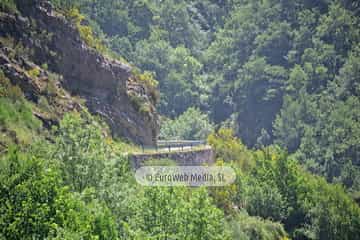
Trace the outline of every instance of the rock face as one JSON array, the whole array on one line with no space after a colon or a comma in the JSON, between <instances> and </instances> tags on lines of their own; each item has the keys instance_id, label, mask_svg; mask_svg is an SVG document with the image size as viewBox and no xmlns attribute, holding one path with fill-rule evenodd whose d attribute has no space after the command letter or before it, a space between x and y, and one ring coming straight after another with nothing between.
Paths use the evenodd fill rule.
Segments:
<instances>
[{"instance_id":1,"label":"rock face","mask_svg":"<svg viewBox=\"0 0 360 240\"><path fill-rule=\"evenodd\" d=\"M83 107L66 91L61 91L60 83L54 79L52 83L53 90L50 94L48 90L49 82L49 76L48 72L40 68L32 62L22 57L16 58L10 58L9 55L15 55L14 50L6 48L0 44L0 68L3 72L10 80L13 85L19 86L27 99L38 104L42 96L48 102L52 103L52 109L47 111L48 112L34 110L34 114L43 121L43 122L47 128L56 123L56 119L61 118L64 113L75 110L80 111ZM27 71L32 69L36 69L39 71L38 76L30 76L29 71ZM48 116L51 112L52 116Z\"/></svg>"},{"instance_id":2,"label":"rock face","mask_svg":"<svg viewBox=\"0 0 360 240\"><path fill-rule=\"evenodd\" d=\"M53 10L51 5L47 1L39 0L30 0L17 6L22 16L0 15L0 35L11 33L12 37L34 51L33 60L38 65L46 62L50 70L63 76L62 86L73 95L77 95L86 100L86 105L91 112L102 116L111 127L113 135L127 138L137 143L148 145L155 144L159 129L158 122L158 115L154 107L155 103L150 96L149 91L145 85L139 83L131 72L131 67L119 61L107 58L88 46L82 41L76 28L66 20L64 16ZM135 96L148 106L148 111L139 111L139 107L131 98ZM45 37L32 38L33 32L44 32Z\"/></svg>"}]
</instances>

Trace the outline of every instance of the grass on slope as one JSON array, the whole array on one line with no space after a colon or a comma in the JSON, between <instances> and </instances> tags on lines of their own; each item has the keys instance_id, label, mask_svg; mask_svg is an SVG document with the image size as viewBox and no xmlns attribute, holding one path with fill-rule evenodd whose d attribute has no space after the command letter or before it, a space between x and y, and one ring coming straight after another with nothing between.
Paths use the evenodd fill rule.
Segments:
<instances>
[{"instance_id":1,"label":"grass on slope","mask_svg":"<svg viewBox=\"0 0 360 240\"><path fill-rule=\"evenodd\" d=\"M35 134L41 127L41 122L33 116L31 108L31 104L26 101L24 97L22 92L18 86L12 86L9 81L0 70L0 127L1 133L0 144L6 146L14 141L24 144L28 144L33 141L37 134Z\"/></svg>"}]
</instances>

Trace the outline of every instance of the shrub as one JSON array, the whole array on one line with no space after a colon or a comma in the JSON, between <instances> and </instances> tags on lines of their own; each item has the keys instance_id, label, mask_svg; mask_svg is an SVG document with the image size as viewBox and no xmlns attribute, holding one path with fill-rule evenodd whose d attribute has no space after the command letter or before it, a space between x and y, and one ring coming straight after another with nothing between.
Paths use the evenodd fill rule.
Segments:
<instances>
[{"instance_id":1,"label":"shrub","mask_svg":"<svg viewBox=\"0 0 360 240\"><path fill-rule=\"evenodd\" d=\"M140 106L139 112L143 114L149 114L151 111L151 109L149 105L150 104L144 103Z\"/></svg>"},{"instance_id":2,"label":"shrub","mask_svg":"<svg viewBox=\"0 0 360 240\"><path fill-rule=\"evenodd\" d=\"M30 104L25 100L23 94L21 90L18 86L13 86L8 79L4 75L0 70L0 123L7 131L14 132L16 139L22 143L28 144L32 142L36 136L36 132L41 128L41 122L33 116L32 112L32 108Z\"/></svg>"},{"instance_id":3,"label":"shrub","mask_svg":"<svg viewBox=\"0 0 360 240\"><path fill-rule=\"evenodd\" d=\"M87 45L91 47L104 54L108 52L107 48L102 44L101 40L96 37L95 36L90 26L82 25L83 20L85 19L85 16L81 14L80 13L78 9L73 7L66 12L66 15L71 22L75 25L79 32L81 39L84 40Z\"/></svg>"},{"instance_id":4,"label":"shrub","mask_svg":"<svg viewBox=\"0 0 360 240\"><path fill-rule=\"evenodd\" d=\"M245 212L241 212L231 217L228 221L228 227L232 235L232 239L253 240L288 240L287 235L282 224L262 219L258 217L254 217L250 216Z\"/></svg>"},{"instance_id":5,"label":"shrub","mask_svg":"<svg viewBox=\"0 0 360 240\"><path fill-rule=\"evenodd\" d=\"M42 96L40 96L38 103L39 108L47 112L50 112L51 110L51 108L48 102L46 97Z\"/></svg>"},{"instance_id":6,"label":"shrub","mask_svg":"<svg viewBox=\"0 0 360 240\"><path fill-rule=\"evenodd\" d=\"M42 69L47 70L48 70L48 64L47 63L43 63L41 66Z\"/></svg>"},{"instance_id":7,"label":"shrub","mask_svg":"<svg viewBox=\"0 0 360 240\"><path fill-rule=\"evenodd\" d=\"M23 94L21 90L18 86L15 86L10 83L9 79L5 77L4 73L0 70L0 97L5 97L9 98L13 101L20 100L24 98Z\"/></svg>"},{"instance_id":8,"label":"shrub","mask_svg":"<svg viewBox=\"0 0 360 240\"><path fill-rule=\"evenodd\" d=\"M139 77L140 82L142 82L146 84L146 85L150 87L155 88L158 86L158 82L154 79L154 75L153 73L148 71L144 71L144 72L138 75Z\"/></svg>"},{"instance_id":9,"label":"shrub","mask_svg":"<svg viewBox=\"0 0 360 240\"><path fill-rule=\"evenodd\" d=\"M101 126L94 120L88 112L79 113L75 112L66 114L62 120L58 129L55 129L58 134L55 139L55 144L56 150L53 154L54 160L59 163L63 178L65 183L69 185L74 190L80 192L89 187L98 187L106 161L109 157L109 148L102 139L104 137Z\"/></svg>"},{"instance_id":10,"label":"shrub","mask_svg":"<svg viewBox=\"0 0 360 240\"><path fill-rule=\"evenodd\" d=\"M133 75L134 75L136 80L141 83L144 84L150 95L150 97L153 103L156 104L159 100L160 97L159 92L157 88L158 86L158 82L154 77L154 73L148 71L144 71L142 74L141 72L138 68L134 67L132 71Z\"/></svg>"},{"instance_id":11,"label":"shrub","mask_svg":"<svg viewBox=\"0 0 360 240\"><path fill-rule=\"evenodd\" d=\"M41 125L41 122L33 116L32 111L30 105L26 102L20 100L14 102L8 98L0 98L0 122L2 126L9 131L13 131L16 135L16 139L22 143L27 144L31 143L36 137L36 131L40 129Z\"/></svg>"},{"instance_id":12,"label":"shrub","mask_svg":"<svg viewBox=\"0 0 360 240\"><path fill-rule=\"evenodd\" d=\"M240 139L235 136L233 130L228 128L220 128L219 130L210 134L207 140L209 145L211 145L215 153L215 157L218 161L222 161L226 163L230 163L241 169L241 171L246 172L252 169L255 164L254 159L250 150L242 143Z\"/></svg>"},{"instance_id":13,"label":"shrub","mask_svg":"<svg viewBox=\"0 0 360 240\"><path fill-rule=\"evenodd\" d=\"M39 76L40 75L40 71L39 68L35 67L27 71L27 73L31 78L35 78Z\"/></svg>"},{"instance_id":14,"label":"shrub","mask_svg":"<svg viewBox=\"0 0 360 240\"><path fill-rule=\"evenodd\" d=\"M155 80L153 72L145 71L143 73L139 75L139 78L140 82L146 83L145 84L149 92L151 98L154 104L155 102L155 104L159 101L160 95L159 97L159 92L157 89L158 83L159 82Z\"/></svg>"},{"instance_id":15,"label":"shrub","mask_svg":"<svg viewBox=\"0 0 360 240\"><path fill-rule=\"evenodd\" d=\"M151 109L150 105L146 102L145 102L144 98L141 97L135 94L129 94L130 100L136 110L137 111L143 114L150 114L151 110Z\"/></svg>"}]
</instances>

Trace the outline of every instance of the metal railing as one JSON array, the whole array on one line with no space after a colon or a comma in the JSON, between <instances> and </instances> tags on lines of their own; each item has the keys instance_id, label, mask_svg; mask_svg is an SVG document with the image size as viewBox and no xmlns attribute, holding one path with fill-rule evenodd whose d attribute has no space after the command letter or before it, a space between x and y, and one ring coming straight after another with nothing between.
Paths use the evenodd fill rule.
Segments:
<instances>
[{"instance_id":1,"label":"metal railing","mask_svg":"<svg viewBox=\"0 0 360 240\"><path fill-rule=\"evenodd\" d=\"M194 147L207 144L206 143L206 141L202 140L158 140L155 146L149 146L141 145L142 150L143 152L148 151L155 151L157 152L163 150L168 150L169 152L177 150L182 151L187 149L191 149Z\"/></svg>"}]
</instances>

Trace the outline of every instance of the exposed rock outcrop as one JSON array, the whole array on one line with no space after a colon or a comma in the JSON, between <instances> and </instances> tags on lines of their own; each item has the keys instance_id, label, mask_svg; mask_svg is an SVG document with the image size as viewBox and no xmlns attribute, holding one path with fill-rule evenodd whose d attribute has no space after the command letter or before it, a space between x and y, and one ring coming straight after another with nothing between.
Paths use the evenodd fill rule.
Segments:
<instances>
[{"instance_id":1,"label":"exposed rock outcrop","mask_svg":"<svg viewBox=\"0 0 360 240\"><path fill-rule=\"evenodd\" d=\"M146 86L136 81L136 77L131 72L131 66L116 60L107 58L92 48L88 46L82 41L76 28L66 20L64 16L53 10L51 5L47 1L39 0L29 0L26 4L22 3L20 9L21 15L0 14L0 37L11 32L11 37L19 41L28 48L33 49L33 62L39 65L46 62L50 70L63 76L62 86L74 95L78 95L86 100L86 104L91 112L102 115L110 126L114 135L125 137L135 142L147 145L154 145L158 134L158 116L152 99ZM139 111L139 107L133 100L134 96L148 106L148 111ZM19 85L32 80L24 79ZM8 75L13 75L15 71L7 71ZM4 51L2 59L6 58ZM36 98L36 93L30 97ZM14 76L7 76L11 79Z\"/></svg>"},{"instance_id":2,"label":"exposed rock outcrop","mask_svg":"<svg viewBox=\"0 0 360 240\"><path fill-rule=\"evenodd\" d=\"M84 107L66 91L61 88L61 82L57 79L51 79L48 71L42 69L34 63L24 57L18 56L13 49L3 46L0 41L0 68L2 71L9 79L13 85L17 85L22 91L27 99L39 105L50 104L44 107L47 109L33 107L33 114L42 121L46 127L50 128L54 124L56 124L61 117L67 112L75 110L80 111ZM30 73L35 70L37 76L32 76ZM46 101L42 103L41 101Z\"/></svg>"}]
</instances>

